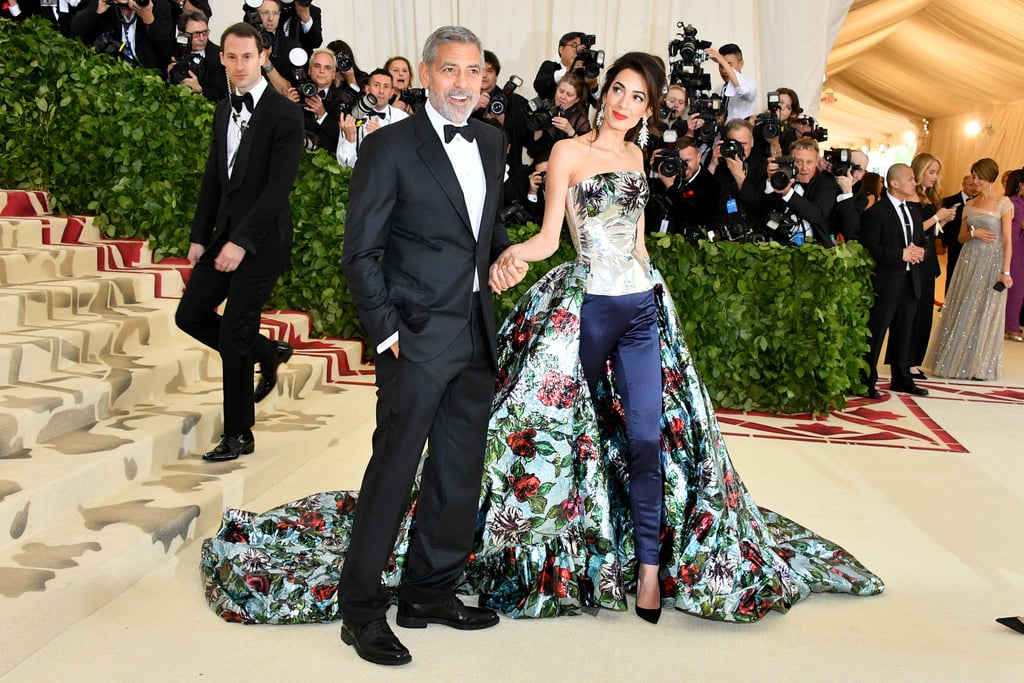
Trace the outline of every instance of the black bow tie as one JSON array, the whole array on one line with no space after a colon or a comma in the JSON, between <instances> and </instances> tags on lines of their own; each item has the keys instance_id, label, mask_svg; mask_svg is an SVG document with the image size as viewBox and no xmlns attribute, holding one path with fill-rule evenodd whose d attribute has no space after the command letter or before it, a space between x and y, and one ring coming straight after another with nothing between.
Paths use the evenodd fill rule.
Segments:
<instances>
[{"instance_id":1,"label":"black bow tie","mask_svg":"<svg viewBox=\"0 0 1024 683\"><path fill-rule=\"evenodd\" d=\"M461 134L467 142L473 142L475 138L475 134L469 125L459 126L445 124L444 129L445 143L450 143L456 135Z\"/></svg>"},{"instance_id":2,"label":"black bow tie","mask_svg":"<svg viewBox=\"0 0 1024 683\"><path fill-rule=\"evenodd\" d=\"M254 107L252 95L249 91L240 96L233 93L230 95L231 101L231 105L236 112L240 113L243 106L250 112L252 112Z\"/></svg>"}]
</instances>

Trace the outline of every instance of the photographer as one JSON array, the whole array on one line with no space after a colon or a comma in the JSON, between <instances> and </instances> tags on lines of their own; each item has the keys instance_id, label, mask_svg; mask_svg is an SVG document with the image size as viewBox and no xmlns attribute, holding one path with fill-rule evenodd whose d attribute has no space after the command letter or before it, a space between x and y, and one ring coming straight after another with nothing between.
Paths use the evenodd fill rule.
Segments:
<instances>
[{"instance_id":1,"label":"photographer","mask_svg":"<svg viewBox=\"0 0 1024 683\"><path fill-rule=\"evenodd\" d=\"M718 211L719 222L726 222L737 216L746 216L757 222L763 221L766 211L763 189L767 179L767 160L753 149L753 126L745 119L733 119L726 123L722 131L723 139L714 145L708 169L718 181L721 189Z\"/></svg>"},{"instance_id":2,"label":"photographer","mask_svg":"<svg viewBox=\"0 0 1024 683\"><path fill-rule=\"evenodd\" d=\"M558 45L558 51L559 61L544 61L540 66L533 82L534 90L541 99L550 100L554 98L558 84L567 76L573 75L582 65L580 58L580 52L587 49L582 42L587 36L582 32L575 31L564 34L560 39ZM596 73L591 77L583 78L584 74L575 74L583 80L584 90L580 97L583 102L584 113L591 102L597 104L598 81Z\"/></svg>"},{"instance_id":3,"label":"photographer","mask_svg":"<svg viewBox=\"0 0 1024 683\"><path fill-rule=\"evenodd\" d=\"M24 20L30 16L40 16L52 22L60 33L65 36L71 36L71 21L74 14L85 6L84 0L50 0L51 5L44 0L7 0L0 8L0 18L9 18L16 21Z\"/></svg>"},{"instance_id":4,"label":"photographer","mask_svg":"<svg viewBox=\"0 0 1024 683\"><path fill-rule=\"evenodd\" d=\"M136 66L158 69L163 74L176 49L174 24L171 19L171 8L168 0L112 0L89 0L88 5L74 16L71 23L71 33L101 53L115 55Z\"/></svg>"},{"instance_id":5,"label":"photographer","mask_svg":"<svg viewBox=\"0 0 1024 683\"><path fill-rule=\"evenodd\" d=\"M227 96L227 78L225 68L221 62L219 46L209 40L210 33L207 17L198 11L187 10L181 15L178 25L178 43L181 50L177 58L173 58L168 69L168 81L173 84L181 84L212 101L218 101Z\"/></svg>"},{"instance_id":6,"label":"photographer","mask_svg":"<svg viewBox=\"0 0 1024 683\"><path fill-rule=\"evenodd\" d=\"M742 52L736 44L723 44L717 51L713 48L705 48L705 54L718 65L719 73L724 82L720 93L725 103L725 120L740 119L749 119L757 113L757 85L754 79L741 73L744 65Z\"/></svg>"},{"instance_id":7,"label":"photographer","mask_svg":"<svg viewBox=\"0 0 1024 683\"><path fill-rule=\"evenodd\" d=\"M522 166L516 170L510 170L508 178L505 183L504 199L505 205L501 215L502 221L507 225L525 225L528 221L540 225L545 209L545 194L544 187L548 162L547 158L535 161L528 166Z\"/></svg>"},{"instance_id":8,"label":"photographer","mask_svg":"<svg viewBox=\"0 0 1024 683\"><path fill-rule=\"evenodd\" d=\"M302 99L301 103L304 111L304 122L306 145L307 149L319 149L336 150L339 140L339 120L341 101L338 88L334 85L336 65L335 53L327 49L319 48L314 50L309 62L308 71L308 81L300 84ZM315 86L315 91L309 93Z\"/></svg>"},{"instance_id":9,"label":"photographer","mask_svg":"<svg viewBox=\"0 0 1024 683\"><path fill-rule=\"evenodd\" d=\"M411 92L416 89L411 89L413 71L410 62L403 56L393 56L386 61L383 68L392 75L394 93L391 104L407 114L412 115L426 99L425 91L422 98L410 98L410 102L406 102L406 90Z\"/></svg>"},{"instance_id":10,"label":"photographer","mask_svg":"<svg viewBox=\"0 0 1024 683\"><path fill-rule=\"evenodd\" d=\"M529 126L535 130L528 152L532 158L548 158L555 142L590 132L591 126L586 115L586 106L583 98L586 87L583 81L568 73L559 82L555 92L553 103L536 104L538 108L529 118Z\"/></svg>"},{"instance_id":11,"label":"photographer","mask_svg":"<svg viewBox=\"0 0 1024 683\"><path fill-rule=\"evenodd\" d=\"M651 163L651 177L657 179L650 183L651 198L645 210L645 224L649 232L663 232L704 237L715 224L720 192L720 184L700 163L700 151L692 138L684 137L676 141L672 139L674 131L665 134L668 146L654 152Z\"/></svg>"},{"instance_id":12,"label":"photographer","mask_svg":"<svg viewBox=\"0 0 1024 683\"><path fill-rule=\"evenodd\" d=\"M302 48L310 53L323 44L323 25L321 8L312 4L312 0L295 0L291 5L291 10L287 12L280 24L280 29L285 36L297 41Z\"/></svg>"},{"instance_id":13,"label":"photographer","mask_svg":"<svg viewBox=\"0 0 1024 683\"><path fill-rule=\"evenodd\" d=\"M523 152L533 141L532 131L528 127L527 117L528 104L525 98L513 91L523 82L514 75L503 87L498 85L501 67L499 60L493 52L485 49L483 75L480 100L471 116L475 118L496 120L504 131L509 147L507 158L510 172L524 167Z\"/></svg>"},{"instance_id":14,"label":"photographer","mask_svg":"<svg viewBox=\"0 0 1024 683\"><path fill-rule=\"evenodd\" d=\"M705 123L698 112L688 113L689 101L688 94L683 86L676 84L668 85L666 94L661 106L660 116L663 129L676 131L680 137L686 137L695 138L697 132Z\"/></svg>"},{"instance_id":15,"label":"photographer","mask_svg":"<svg viewBox=\"0 0 1024 683\"><path fill-rule=\"evenodd\" d=\"M353 167L358 157L358 149L364 137L379 128L409 117L406 113L388 104L393 92L392 78L389 72L381 68L370 73L364 92L364 97L360 96L348 86L343 86L337 91L341 100L339 122L341 133L339 137L336 153L337 160L342 166Z\"/></svg>"},{"instance_id":16,"label":"photographer","mask_svg":"<svg viewBox=\"0 0 1024 683\"><path fill-rule=\"evenodd\" d=\"M841 236L845 242L857 239L862 215L869 205L868 197L862 186L862 182L869 161L867 155L858 150L840 150L827 151L825 157L827 168L836 181L839 191L832 217L832 232Z\"/></svg>"},{"instance_id":17,"label":"photographer","mask_svg":"<svg viewBox=\"0 0 1024 683\"><path fill-rule=\"evenodd\" d=\"M295 102L300 102L300 95L293 87L298 83L293 74L296 66L289 59L290 52L299 46L297 42L285 36L278 30L282 11L282 0L263 0L256 10L246 9L246 23L257 24L256 28L260 31L262 46L269 54L263 68L263 73L274 89Z\"/></svg>"},{"instance_id":18,"label":"photographer","mask_svg":"<svg viewBox=\"0 0 1024 683\"><path fill-rule=\"evenodd\" d=\"M830 222L840 188L831 174L818 172L819 150L817 141L805 136L796 141L791 148L791 157L770 157L767 169L769 178L764 191L767 198L767 209L782 214L789 212L798 220L792 231L792 243L798 245L812 240L826 246L835 246L835 242L830 233Z\"/></svg>"},{"instance_id":19,"label":"photographer","mask_svg":"<svg viewBox=\"0 0 1024 683\"><path fill-rule=\"evenodd\" d=\"M335 85L340 87L346 85L362 91L368 80L369 75L358 67L354 52L347 42L340 40L333 40L326 47L336 55L336 62Z\"/></svg>"}]
</instances>

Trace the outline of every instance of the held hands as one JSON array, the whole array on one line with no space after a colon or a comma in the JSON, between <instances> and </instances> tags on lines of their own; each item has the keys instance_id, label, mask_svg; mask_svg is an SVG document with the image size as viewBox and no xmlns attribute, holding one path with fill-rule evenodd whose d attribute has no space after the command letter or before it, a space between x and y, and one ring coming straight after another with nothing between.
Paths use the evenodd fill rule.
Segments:
<instances>
[{"instance_id":1,"label":"held hands","mask_svg":"<svg viewBox=\"0 0 1024 683\"><path fill-rule=\"evenodd\" d=\"M244 249L236 244L229 241L223 247L214 262L215 269L222 272L233 272L238 268L246 253Z\"/></svg>"},{"instance_id":2,"label":"held hands","mask_svg":"<svg viewBox=\"0 0 1024 683\"><path fill-rule=\"evenodd\" d=\"M520 283L528 271L529 266L527 262L515 256L515 245L507 249L490 268L488 284L495 293L500 293Z\"/></svg>"},{"instance_id":3,"label":"held hands","mask_svg":"<svg viewBox=\"0 0 1024 683\"><path fill-rule=\"evenodd\" d=\"M903 261L912 264L917 264L921 262L925 255L925 250L921 247L912 243L903 249L902 256Z\"/></svg>"}]
</instances>

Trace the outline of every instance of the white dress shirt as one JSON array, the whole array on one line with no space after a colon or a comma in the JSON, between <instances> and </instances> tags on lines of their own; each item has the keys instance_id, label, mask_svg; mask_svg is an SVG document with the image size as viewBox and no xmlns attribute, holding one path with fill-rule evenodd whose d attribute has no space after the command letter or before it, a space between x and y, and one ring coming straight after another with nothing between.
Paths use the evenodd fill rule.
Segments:
<instances>
[{"instance_id":1,"label":"white dress shirt","mask_svg":"<svg viewBox=\"0 0 1024 683\"><path fill-rule=\"evenodd\" d=\"M364 124L356 128L356 142L349 142L343 130L341 131L336 152L336 159L343 166L350 167L354 166L358 156L358 148L365 136L369 134ZM382 113L383 117L378 119L382 127L401 120L407 118L408 114L388 104Z\"/></svg>"}]
</instances>

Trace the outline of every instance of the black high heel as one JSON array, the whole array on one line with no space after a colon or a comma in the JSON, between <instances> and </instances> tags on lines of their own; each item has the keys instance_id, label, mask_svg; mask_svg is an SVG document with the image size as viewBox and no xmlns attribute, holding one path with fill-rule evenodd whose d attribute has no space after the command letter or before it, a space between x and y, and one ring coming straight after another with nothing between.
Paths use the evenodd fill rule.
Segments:
<instances>
[{"instance_id":1,"label":"black high heel","mask_svg":"<svg viewBox=\"0 0 1024 683\"><path fill-rule=\"evenodd\" d=\"M996 621L1005 626L1020 633L1024 634L1024 621L1023 623L1019 617L1004 617L1002 618L997 618Z\"/></svg>"},{"instance_id":2,"label":"black high heel","mask_svg":"<svg viewBox=\"0 0 1024 683\"><path fill-rule=\"evenodd\" d=\"M635 603L635 612L637 616L652 624L657 624L660 618L662 611L660 607L654 609L638 607Z\"/></svg>"}]
</instances>

